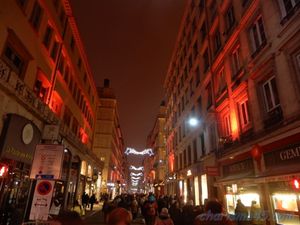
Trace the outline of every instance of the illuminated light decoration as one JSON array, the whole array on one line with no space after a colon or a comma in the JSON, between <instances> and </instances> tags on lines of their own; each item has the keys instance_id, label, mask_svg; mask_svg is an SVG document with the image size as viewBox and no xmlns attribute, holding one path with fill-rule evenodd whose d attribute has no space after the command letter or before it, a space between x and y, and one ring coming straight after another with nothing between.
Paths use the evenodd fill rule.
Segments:
<instances>
[{"instance_id":1,"label":"illuminated light decoration","mask_svg":"<svg viewBox=\"0 0 300 225\"><path fill-rule=\"evenodd\" d=\"M84 145L85 144L88 142L88 136L83 128L80 128L80 131L81 141Z\"/></svg>"},{"instance_id":2,"label":"illuminated light decoration","mask_svg":"<svg viewBox=\"0 0 300 225\"><path fill-rule=\"evenodd\" d=\"M130 166L130 168L128 169L138 171L143 171L144 169L144 167L142 166L140 167Z\"/></svg>"},{"instance_id":3,"label":"illuminated light decoration","mask_svg":"<svg viewBox=\"0 0 300 225\"><path fill-rule=\"evenodd\" d=\"M298 179L293 179L293 187L298 190L300 189L300 183Z\"/></svg>"},{"instance_id":4,"label":"illuminated light decoration","mask_svg":"<svg viewBox=\"0 0 300 225\"><path fill-rule=\"evenodd\" d=\"M169 166L170 172L174 172L174 159L175 161L174 153L171 153L169 156Z\"/></svg>"},{"instance_id":5,"label":"illuminated light decoration","mask_svg":"<svg viewBox=\"0 0 300 225\"><path fill-rule=\"evenodd\" d=\"M238 126L236 113L232 110L230 114L231 126L231 128L233 139L236 139L238 136Z\"/></svg>"},{"instance_id":6,"label":"illuminated light decoration","mask_svg":"<svg viewBox=\"0 0 300 225\"><path fill-rule=\"evenodd\" d=\"M130 176L143 176L143 173L134 173L132 172L131 171Z\"/></svg>"},{"instance_id":7,"label":"illuminated light decoration","mask_svg":"<svg viewBox=\"0 0 300 225\"><path fill-rule=\"evenodd\" d=\"M8 166L4 164L0 164L0 177L2 177L2 178L6 176L8 171Z\"/></svg>"},{"instance_id":8,"label":"illuminated light decoration","mask_svg":"<svg viewBox=\"0 0 300 225\"><path fill-rule=\"evenodd\" d=\"M133 177L130 179L135 180L140 180L142 178L140 177Z\"/></svg>"},{"instance_id":9,"label":"illuminated light decoration","mask_svg":"<svg viewBox=\"0 0 300 225\"><path fill-rule=\"evenodd\" d=\"M154 155L153 150L149 148L150 149L146 149L142 151L140 151L140 152L132 148L127 148L125 152L126 155L130 155L131 154L136 155L140 155L144 156L145 155L153 156Z\"/></svg>"},{"instance_id":10,"label":"illuminated light decoration","mask_svg":"<svg viewBox=\"0 0 300 225\"><path fill-rule=\"evenodd\" d=\"M187 176L191 176L192 174L191 170L188 170L187 172Z\"/></svg>"}]
</instances>

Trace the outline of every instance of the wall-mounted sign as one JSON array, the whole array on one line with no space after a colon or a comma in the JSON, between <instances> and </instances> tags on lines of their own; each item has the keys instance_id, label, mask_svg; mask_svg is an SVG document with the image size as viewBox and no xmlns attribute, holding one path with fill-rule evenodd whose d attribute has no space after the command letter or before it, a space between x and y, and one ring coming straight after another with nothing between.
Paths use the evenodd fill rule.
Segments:
<instances>
[{"instance_id":1,"label":"wall-mounted sign","mask_svg":"<svg viewBox=\"0 0 300 225\"><path fill-rule=\"evenodd\" d=\"M28 164L31 164L34 156L35 147L40 141L40 137L41 135L39 130L33 122L21 116L14 114L7 114L3 127L3 132L2 130L0 141L0 149L1 157L21 162Z\"/></svg>"},{"instance_id":2,"label":"wall-mounted sign","mask_svg":"<svg viewBox=\"0 0 300 225\"><path fill-rule=\"evenodd\" d=\"M30 178L35 179L41 178L42 179L61 179L62 162L63 160L64 149L63 145L37 145L31 171Z\"/></svg>"}]
</instances>

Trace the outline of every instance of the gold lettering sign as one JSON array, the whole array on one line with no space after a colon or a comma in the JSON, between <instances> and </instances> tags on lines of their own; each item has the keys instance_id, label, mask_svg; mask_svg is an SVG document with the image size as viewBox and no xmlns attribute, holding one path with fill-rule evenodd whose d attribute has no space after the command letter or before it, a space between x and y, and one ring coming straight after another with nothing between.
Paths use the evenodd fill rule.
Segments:
<instances>
[{"instance_id":1,"label":"gold lettering sign","mask_svg":"<svg viewBox=\"0 0 300 225\"><path fill-rule=\"evenodd\" d=\"M7 146L5 150L5 154L6 153L19 159L24 159L32 161L33 159L33 155L29 154L30 153L23 152L10 146Z\"/></svg>"}]
</instances>

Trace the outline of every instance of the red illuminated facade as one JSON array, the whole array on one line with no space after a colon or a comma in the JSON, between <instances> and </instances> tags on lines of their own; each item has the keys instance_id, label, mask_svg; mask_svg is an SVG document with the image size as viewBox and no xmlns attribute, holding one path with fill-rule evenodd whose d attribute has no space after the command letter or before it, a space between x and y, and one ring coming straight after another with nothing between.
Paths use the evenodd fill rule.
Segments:
<instances>
[{"instance_id":1,"label":"red illuminated facade","mask_svg":"<svg viewBox=\"0 0 300 225\"><path fill-rule=\"evenodd\" d=\"M293 0L285 1L281 0L271 1L248 0L242 1L195 0L188 1L174 51L165 82L167 105L167 150L175 154L175 174L178 180L174 182L173 193L185 193L185 199L191 199L202 204L205 198L217 197L221 199L228 212L234 214L237 199L241 199L250 211L251 202L256 201L260 210L270 212L275 220L262 221L269 224L283 223L279 217L284 214L292 215L289 222L299 224L299 202L298 193L291 187L292 180L300 175L299 164L300 160L299 147L299 115L300 36L299 3ZM196 117L201 121L197 127L190 127L187 122L190 117ZM286 206L279 208L281 201L289 202ZM215 168L219 173L214 173L206 168Z\"/></svg>"},{"instance_id":2,"label":"red illuminated facade","mask_svg":"<svg viewBox=\"0 0 300 225\"><path fill-rule=\"evenodd\" d=\"M59 144L64 145L64 161L62 171L62 179L56 182L54 197L59 196L62 203L61 208L71 208L76 199L80 201L83 192L100 195L100 174L102 165L96 154L92 151L93 135L95 127L96 108L98 99L93 77L70 5L68 0L45 1L41 0L2 0L0 4L1 11L0 20L0 92L1 106L0 115L2 119L0 123L1 138L0 143L0 164L5 163L8 167L7 179L1 181L0 200L0 209L8 209L12 203L16 209L23 214L29 199L30 183L29 174L36 144L44 143ZM48 135L50 131L54 132L52 136Z\"/></svg>"}]
</instances>

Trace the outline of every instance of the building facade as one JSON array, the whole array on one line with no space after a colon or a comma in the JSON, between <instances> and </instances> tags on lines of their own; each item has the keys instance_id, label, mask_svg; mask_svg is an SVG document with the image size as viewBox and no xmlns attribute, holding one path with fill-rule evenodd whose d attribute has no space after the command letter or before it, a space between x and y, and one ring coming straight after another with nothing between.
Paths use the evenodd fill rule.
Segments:
<instances>
[{"instance_id":1,"label":"building facade","mask_svg":"<svg viewBox=\"0 0 300 225\"><path fill-rule=\"evenodd\" d=\"M164 102L162 102L159 108L159 112L155 120L154 126L147 138L147 148L151 148L154 153L153 159L152 168L147 170L147 175L150 179L152 184L154 187L154 192L157 196L162 195L166 193L165 186L165 179L167 167L167 163L166 144L165 124L166 120L166 107ZM154 175L154 179L152 179Z\"/></svg>"},{"instance_id":2,"label":"building facade","mask_svg":"<svg viewBox=\"0 0 300 225\"><path fill-rule=\"evenodd\" d=\"M0 4L0 112L1 119L0 124L1 139L0 144L0 162L8 166L9 170L7 176L0 179L0 210L13 207L23 215L30 198L30 193L33 182L29 177L33 158L36 145L42 143L63 145L64 153L61 179L56 180L54 198L59 200L60 208L71 208L76 199L80 201L83 192L100 194L100 180L101 164L96 155L92 150L93 136L96 118L97 92L93 78L72 12L69 0L60 1L16 0L2 0Z\"/></svg>"},{"instance_id":3,"label":"building facade","mask_svg":"<svg viewBox=\"0 0 300 225\"><path fill-rule=\"evenodd\" d=\"M126 162L124 154L124 141L120 125L117 103L117 100L113 90L110 86L110 81L105 78L103 87L98 87L98 95L99 101L97 113L96 126L94 138L93 150L104 164L102 175L103 181L102 192L110 193L112 197L122 192L126 187L126 171L128 169L125 163Z\"/></svg>"},{"instance_id":4,"label":"building facade","mask_svg":"<svg viewBox=\"0 0 300 225\"><path fill-rule=\"evenodd\" d=\"M175 172L180 182L176 186L177 193L185 195L191 193L196 203L203 201L205 197L219 197L229 213L234 214L237 200L241 199L249 211L254 200L255 206L266 216L260 220L267 224L299 224L299 191L296 186L300 174L298 145L299 147L299 109L300 35L299 2L292 0L285 1L281 0L268 1L252 0L237 1L199 0L201 1L188 1L176 45L166 78L165 86L168 100L167 127L168 133L167 140L168 152L175 155ZM187 118L196 115L200 121L200 125L192 130L185 125ZM193 190L185 182L189 174L194 182ZM190 169L185 176L181 177L182 172ZM193 170L193 164L198 166ZM205 182L208 187L202 187Z\"/></svg>"}]
</instances>

